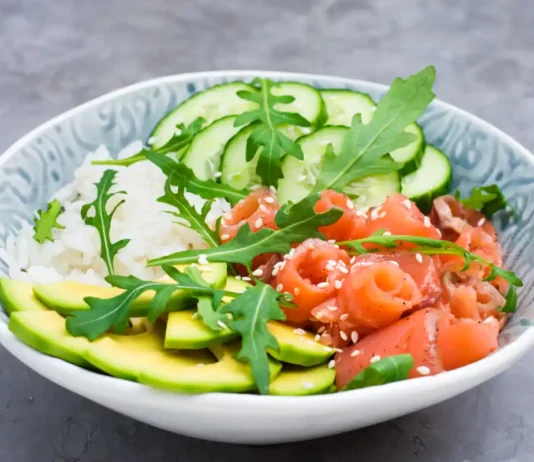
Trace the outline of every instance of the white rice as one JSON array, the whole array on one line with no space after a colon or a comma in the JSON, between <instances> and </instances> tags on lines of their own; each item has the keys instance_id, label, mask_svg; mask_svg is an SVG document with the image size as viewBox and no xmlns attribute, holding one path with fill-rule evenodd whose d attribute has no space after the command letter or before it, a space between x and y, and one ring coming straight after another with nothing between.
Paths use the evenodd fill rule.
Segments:
<instances>
[{"instance_id":1,"label":"white rice","mask_svg":"<svg viewBox=\"0 0 534 462\"><path fill-rule=\"evenodd\" d=\"M121 199L125 199L125 203L119 207L113 218L111 226L111 238L113 242L126 238L131 239L127 246L119 251L114 261L116 275L133 275L146 280L158 279L164 275L160 268L150 268L146 266L147 260L190 248L206 248L205 244L197 233L176 223L181 220L165 211L178 212L172 207L156 201L163 195L163 187L166 178L159 168L149 162L140 162L127 167L119 167L91 165L91 161L112 159L105 145L100 147L93 153L88 154L83 165L76 170L73 181L57 192L53 197L59 200L65 209L57 220L65 229L53 229L54 242L46 241L41 245L33 239L33 223L24 223L21 231L17 237L9 236L4 249L0 248L0 258L7 264L10 278L37 284L42 284L70 280L91 284L107 285L104 278L107 274L105 263L100 257L100 240L96 229L83 223L80 213L82 206L96 200L96 184L106 169L112 168L117 170L113 191L126 191L127 195L116 195L108 202L108 211ZM207 218L213 220L231 208L225 200L217 200ZM118 158L126 158L138 152L142 144L136 141L118 153ZM200 197L186 192L187 200L199 210L204 202Z\"/></svg>"}]
</instances>

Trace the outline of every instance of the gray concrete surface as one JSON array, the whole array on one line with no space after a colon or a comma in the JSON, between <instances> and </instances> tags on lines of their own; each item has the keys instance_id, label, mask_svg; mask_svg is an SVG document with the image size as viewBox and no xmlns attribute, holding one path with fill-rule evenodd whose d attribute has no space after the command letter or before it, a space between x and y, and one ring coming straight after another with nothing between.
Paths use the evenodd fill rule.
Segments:
<instances>
[{"instance_id":1,"label":"gray concrete surface","mask_svg":"<svg viewBox=\"0 0 534 462\"><path fill-rule=\"evenodd\" d=\"M165 74L225 68L257 68L325 73L389 83L395 75L407 75L432 62L438 69L437 96L485 118L534 150L534 9L528 0L321 0L194 0L0 0L0 151L43 121L84 101L133 82ZM116 414L45 381L0 349L0 462L90 462L289 461L327 462L348 461L516 462L534 460L534 378L532 354L498 378L448 402L372 428L312 442L261 448L210 443L165 433Z\"/></svg>"}]
</instances>

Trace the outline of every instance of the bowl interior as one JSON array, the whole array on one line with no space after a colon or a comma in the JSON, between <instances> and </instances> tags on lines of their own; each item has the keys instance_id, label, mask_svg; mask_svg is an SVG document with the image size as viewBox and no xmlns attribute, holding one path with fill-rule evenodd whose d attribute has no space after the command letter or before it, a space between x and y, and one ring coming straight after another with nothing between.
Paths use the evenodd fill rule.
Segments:
<instances>
[{"instance_id":1,"label":"bowl interior","mask_svg":"<svg viewBox=\"0 0 534 462\"><path fill-rule=\"evenodd\" d=\"M72 110L46 123L26 136L9 149L0 159L0 245L4 246L8 236L16 234L24 221L31 222L36 209L43 207L54 192L73 179L74 170L81 165L86 154L104 143L113 154L135 140L145 140L159 119L182 100L213 85L235 80L249 81L259 75L278 80L297 80L321 88L347 88L368 93L376 100L387 90L384 86L366 82L320 76L280 73L238 71L188 74L149 81L111 93ZM469 114L436 100L420 120L427 142L435 145L449 155L453 166L453 188L465 193L475 186L498 183L519 215L513 222L498 216L495 221L504 248L505 266L514 270L523 280L526 286L519 291L519 308L500 336L503 345L515 340L525 333L534 318L534 306L531 302L534 279L534 247L529 246L533 233L528 225L534 212L534 161L532 155L517 143L492 126ZM0 261L0 274L5 275L8 268ZM0 309L0 322L7 322L7 316Z\"/></svg>"}]
</instances>

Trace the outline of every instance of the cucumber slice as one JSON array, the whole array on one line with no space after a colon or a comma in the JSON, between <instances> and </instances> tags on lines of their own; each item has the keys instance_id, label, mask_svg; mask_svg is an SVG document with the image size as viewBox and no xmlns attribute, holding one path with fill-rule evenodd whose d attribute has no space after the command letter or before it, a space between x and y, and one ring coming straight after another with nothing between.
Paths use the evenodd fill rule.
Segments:
<instances>
[{"instance_id":1,"label":"cucumber slice","mask_svg":"<svg viewBox=\"0 0 534 462\"><path fill-rule=\"evenodd\" d=\"M312 128L287 125L278 127L284 134L293 140L310 133L312 129L323 124L326 119L326 113L325 106L319 91L308 85L295 82L280 82L280 86L272 88L273 94L291 95L296 99L290 104L276 104L276 109L288 112L298 112L312 124ZM261 184L261 180L256 171L258 152L251 162L246 162L246 142L256 125L253 124L244 128L239 132L227 143L222 157L221 172L221 182L229 185L237 189L247 188L254 185Z\"/></svg>"},{"instance_id":2,"label":"cucumber slice","mask_svg":"<svg viewBox=\"0 0 534 462\"><path fill-rule=\"evenodd\" d=\"M222 155L221 168L222 175L220 179L221 182L239 190L243 188L249 188L252 186L261 184L261 179L256 172L259 150L251 161L247 163L246 156L246 146L247 140L258 124L252 124L242 129L232 138L227 143ZM293 140L297 139L300 135L293 126L282 126L278 128L287 136Z\"/></svg>"},{"instance_id":3,"label":"cucumber slice","mask_svg":"<svg viewBox=\"0 0 534 462\"><path fill-rule=\"evenodd\" d=\"M398 172L393 172L388 174L372 176L367 177L352 183L344 189L344 193L353 199L354 204L359 208L365 208L375 206L382 204L389 195L400 192L400 178Z\"/></svg>"},{"instance_id":4,"label":"cucumber slice","mask_svg":"<svg viewBox=\"0 0 534 462\"><path fill-rule=\"evenodd\" d=\"M160 120L150 136L149 144L154 149L162 148L172 137L176 130L176 125L180 123L188 125L194 120L199 117L206 119L206 125L210 124L214 121L224 116L231 115L235 115L254 108L257 104L242 99L237 96L237 92L242 90L255 91L253 86L241 82L233 82L226 84L217 85L196 94L184 101Z\"/></svg>"},{"instance_id":5,"label":"cucumber slice","mask_svg":"<svg viewBox=\"0 0 534 462\"><path fill-rule=\"evenodd\" d=\"M432 206L432 202L434 198L447 193L452 179L452 168L448 157L441 151L435 147L427 144L422 159L420 167L414 172L401 179L401 193L415 202L421 210L426 213L430 211Z\"/></svg>"},{"instance_id":6,"label":"cucumber slice","mask_svg":"<svg viewBox=\"0 0 534 462\"><path fill-rule=\"evenodd\" d=\"M242 127L234 127L234 122L237 116L227 116L217 120L203 129L194 136L190 145L182 159L185 164L192 169L197 177L202 180L213 179L216 172L220 170L222 154L227 143L234 135L240 131Z\"/></svg>"},{"instance_id":7,"label":"cucumber slice","mask_svg":"<svg viewBox=\"0 0 534 462\"><path fill-rule=\"evenodd\" d=\"M327 126L309 135L301 138L297 141L301 145L304 155L304 160L299 160L293 157L286 157L282 163L284 178L280 180L277 195L278 201L282 204L289 201L296 202L302 199L311 192L320 173L327 145L332 144L335 153L339 152L348 128L341 126ZM368 207L381 204L387 196L400 191L400 180L397 171L389 174L372 176L353 182L344 189L344 193L350 196L357 207Z\"/></svg>"},{"instance_id":8,"label":"cucumber slice","mask_svg":"<svg viewBox=\"0 0 534 462\"><path fill-rule=\"evenodd\" d=\"M370 96L364 93L342 89L327 89L321 91L321 95L325 103L328 116L326 125L337 125L350 126L353 118L354 114L360 113L362 117L362 123L367 124L371 119L376 105Z\"/></svg>"},{"instance_id":9,"label":"cucumber slice","mask_svg":"<svg viewBox=\"0 0 534 462\"><path fill-rule=\"evenodd\" d=\"M351 126L353 115L359 113L362 117L362 121L365 125L372 119L373 113L376 107L375 103L369 95L355 91L340 89L328 89L321 91L328 115L327 125L338 125ZM424 135L422 129L416 122L406 127L405 131L414 134L417 138L410 144L402 148L395 150L390 153L391 157L397 162L405 163L403 167L400 171L403 175L410 173L419 167L424 150Z\"/></svg>"},{"instance_id":10,"label":"cucumber slice","mask_svg":"<svg viewBox=\"0 0 534 462\"><path fill-rule=\"evenodd\" d=\"M321 171L327 145L332 144L335 153L338 153L341 148L345 135L348 129L342 126L327 126L307 136L299 138L298 142L302 149L304 156L304 160L299 160L292 156L286 156L282 162L282 169L284 177L279 182L277 193L278 201L282 204L290 201L297 202L307 196L312 190Z\"/></svg>"}]
</instances>

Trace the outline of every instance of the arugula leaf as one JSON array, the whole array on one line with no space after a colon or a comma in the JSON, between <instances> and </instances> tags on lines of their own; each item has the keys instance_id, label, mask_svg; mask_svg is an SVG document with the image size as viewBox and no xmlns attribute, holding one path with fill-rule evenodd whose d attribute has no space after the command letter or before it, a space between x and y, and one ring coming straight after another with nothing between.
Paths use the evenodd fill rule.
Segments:
<instances>
[{"instance_id":1,"label":"arugula leaf","mask_svg":"<svg viewBox=\"0 0 534 462\"><path fill-rule=\"evenodd\" d=\"M499 311L507 313L515 313L517 309L517 294L516 289L514 285L510 285L508 292L505 298L506 302L504 306L499 309Z\"/></svg>"},{"instance_id":2,"label":"arugula leaf","mask_svg":"<svg viewBox=\"0 0 534 462\"><path fill-rule=\"evenodd\" d=\"M230 328L242 336L242 347L237 355L237 359L249 361L254 379L260 394L268 394L270 378L267 349L279 351L279 345L275 338L267 329L267 322L273 320L285 320L285 316L278 304L281 294L270 286L258 281L255 286L249 288L241 295L219 309L222 314L232 314L232 319L227 322Z\"/></svg>"},{"instance_id":3,"label":"arugula leaf","mask_svg":"<svg viewBox=\"0 0 534 462\"><path fill-rule=\"evenodd\" d=\"M494 184L493 185L477 187L473 188L469 197L462 199L461 200L459 191L456 191L455 197L466 207L477 210L484 214L487 218L491 219L493 215L499 211L507 208L509 204L504 194L498 185Z\"/></svg>"},{"instance_id":4,"label":"arugula leaf","mask_svg":"<svg viewBox=\"0 0 534 462\"><path fill-rule=\"evenodd\" d=\"M411 354L400 354L398 355L386 357L376 362L371 364L352 379L350 383L343 388L342 391L352 390L400 381L407 379L410 371L414 365L414 361Z\"/></svg>"},{"instance_id":5,"label":"arugula leaf","mask_svg":"<svg viewBox=\"0 0 534 462\"><path fill-rule=\"evenodd\" d=\"M58 216L62 213L63 210L61 204L58 200L54 199L47 206L47 210L38 210L37 216L34 220L34 232L33 239L42 245L47 240L54 242L52 231L53 228L60 229L64 229L64 226L60 225L57 221Z\"/></svg>"},{"instance_id":6,"label":"arugula leaf","mask_svg":"<svg viewBox=\"0 0 534 462\"><path fill-rule=\"evenodd\" d=\"M206 120L201 117L198 117L186 127L183 123L176 126L177 130L171 139L164 145L158 148L144 148L138 153L125 159L105 160L99 160L91 162L94 165L128 166L147 159L147 154L153 152L161 155L173 152L178 153L182 152L185 148L189 146L193 138L201 129Z\"/></svg>"},{"instance_id":7,"label":"arugula leaf","mask_svg":"<svg viewBox=\"0 0 534 462\"><path fill-rule=\"evenodd\" d=\"M281 132L276 126L284 124L307 127L312 124L301 115L293 112L283 112L274 107L279 104L289 104L296 99L290 95L274 95L271 89L280 85L270 80L255 78L251 84L260 86L257 92L241 90L236 93L241 98L258 104L259 108L239 114L234 123L235 127L256 123L255 128L247 140L246 151L246 159L249 163L255 156L259 148L263 147L259 155L256 172L262 180L263 184L277 186L279 178L283 178L280 162L284 154L288 154L303 160L303 153L301 147Z\"/></svg>"},{"instance_id":8,"label":"arugula leaf","mask_svg":"<svg viewBox=\"0 0 534 462\"><path fill-rule=\"evenodd\" d=\"M206 326L212 330L217 331L223 330L220 324L221 321L226 324L228 323L228 317L222 316L220 312L215 309L213 299L209 297L198 297L197 311L198 315L202 321Z\"/></svg>"},{"instance_id":9,"label":"arugula leaf","mask_svg":"<svg viewBox=\"0 0 534 462\"><path fill-rule=\"evenodd\" d=\"M119 333L123 333L127 326L131 306L134 301L147 291L155 292L148 309L148 320L153 323L165 310L171 296L177 291L189 291L192 297L208 296L212 297L214 305L218 305L225 294L238 295L213 288L204 282L200 283L192 269L188 268L185 272L180 272L177 268L164 266L164 271L177 283L152 281L145 281L133 276L106 276L106 281L115 287L122 288L124 292L112 298L102 299L87 296L84 300L89 306L91 310L75 312L73 316L67 318L66 325L67 331L74 336L84 336L92 341L112 328Z\"/></svg>"},{"instance_id":10,"label":"arugula leaf","mask_svg":"<svg viewBox=\"0 0 534 462\"><path fill-rule=\"evenodd\" d=\"M394 81L386 95L379 101L371 121L366 125L362 124L361 115L357 114L353 117L351 126L346 135L339 154L335 155L331 148L327 150L324 160L322 172L313 190L319 192L325 189L333 189L342 191L345 186L354 181L371 175L388 173L399 169L403 165L392 161L389 157L384 157L387 153L407 145L415 139L414 135L404 132L405 128L419 118L435 96L431 89L435 79L435 69L432 65L405 80L398 78Z\"/></svg>"},{"instance_id":11,"label":"arugula leaf","mask_svg":"<svg viewBox=\"0 0 534 462\"><path fill-rule=\"evenodd\" d=\"M370 243L390 249L396 248L403 243L409 243L416 244L416 247L408 249L409 251L419 253L430 255L455 255L463 257L465 264L463 270L467 269L472 262L479 263L490 268L490 273L485 279L485 281L490 281L500 276L509 283L520 288L523 284L520 278L513 272L499 267L495 265L476 254L468 251L459 245L449 241L428 238L408 235L386 235L380 234L384 231L379 231L371 236L363 239L342 242L338 242L338 245L347 247L358 254L365 254L374 251L365 248L364 244Z\"/></svg>"},{"instance_id":12,"label":"arugula leaf","mask_svg":"<svg viewBox=\"0 0 534 462\"><path fill-rule=\"evenodd\" d=\"M205 199L223 198L233 205L246 197L248 193L245 189L241 190L236 190L227 185L219 183L213 180L201 180L196 177L192 169L180 162L176 162L168 157L155 154L147 151L146 158L158 166L167 177L171 179L171 186L179 186L182 182L186 190Z\"/></svg>"},{"instance_id":13,"label":"arugula leaf","mask_svg":"<svg viewBox=\"0 0 534 462\"><path fill-rule=\"evenodd\" d=\"M264 228L256 232L252 232L248 224L241 227L234 239L216 248L183 251L148 261L148 266L157 266L165 264L171 265L196 262L202 255L210 262L220 262L241 263L247 266L251 265L252 259L256 256L266 252L285 253L290 251L292 243L301 242L309 238L325 238L316 228L337 222L343 213L341 209L333 208L323 213L315 213L314 206L320 197L320 193L311 194L295 204L284 204L277 213L275 219L278 230Z\"/></svg>"},{"instance_id":14,"label":"arugula leaf","mask_svg":"<svg viewBox=\"0 0 534 462\"><path fill-rule=\"evenodd\" d=\"M126 194L125 191L110 193L110 189L114 186L114 179L117 172L114 170L105 170L99 182L95 184L97 191L97 198L91 203L84 205L81 210L81 214L82 218L86 224L97 229L100 239L101 246L100 255L105 262L109 275L114 274L114 265L113 260L117 253L129 243L130 239L123 239L113 243L111 242L110 231L111 223L113 216L116 211L125 201L124 199L117 203L110 213L107 212L106 207L108 201L117 194ZM90 208L94 208L94 216L88 216Z\"/></svg>"},{"instance_id":15,"label":"arugula leaf","mask_svg":"<svg viewBox=\"0 0 534 462\"><path fill-rule=\"evenodd\" d=\"M178 186L178 190L175 194L171 188L171 176L166 181L164 187L164 195L158 198L158 202L167 204L176 208L179 213L171 212L167 212L177 217L186 220L187 223L179 222L175 223L189 228L197 232L210 247L217 247L220 243L218 234L212 230L206 221L207 214L208 214L212 205L212 201L208 201L204 204L200 213L190 203L185 196L185 178L181 176L181 180Z\"/></svg>"}]
</instances>

